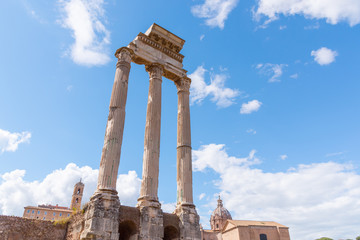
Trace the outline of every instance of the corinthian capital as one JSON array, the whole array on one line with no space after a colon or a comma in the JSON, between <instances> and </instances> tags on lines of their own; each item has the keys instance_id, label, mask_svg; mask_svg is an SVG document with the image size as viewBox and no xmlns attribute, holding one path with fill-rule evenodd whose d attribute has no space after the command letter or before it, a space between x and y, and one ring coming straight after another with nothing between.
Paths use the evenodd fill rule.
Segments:
<instances>
[{"instance_id":1,"label":"corinthian capital","mask_svg":"<svg viewBox=\"0 0 360 240\"><path fill-rule=\"evenodd\" d=\"M178 92L189 92L191 81L191 79L185 76L185 77L182 78L174 82L177 88Z\"/></svg>"},{"instance_id":2,"label":"corinthian capital","mask_svg":"<svg viewBox=\"0 0 360 240\"><path fill-rule=\"evenodd\" d=\"M163 67L162 65L157 63L152 63L154 64L148 65L146 66L146 70L149 74L150 78L159 79L161 80L162 79L163 71Z\"/></svg>"},{"instance_id":3,"label":"corinthian capital","mask_svg":"<svg viewBox=\"0 0 360 240\"><path fill-rule=\"evenodd\" d=\"M130 63L134 54L133 50L126 47L122 47L122 48L117 49L115 53L115 57L117 57L119 62L125 62Z\"/></svg>"}]
</instances>

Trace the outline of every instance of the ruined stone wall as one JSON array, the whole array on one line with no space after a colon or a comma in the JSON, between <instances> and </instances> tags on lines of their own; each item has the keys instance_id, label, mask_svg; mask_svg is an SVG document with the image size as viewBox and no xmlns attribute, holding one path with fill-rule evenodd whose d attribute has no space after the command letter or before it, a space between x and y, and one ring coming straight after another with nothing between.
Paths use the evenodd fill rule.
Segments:
<instances>
[{"instance_id":1,"label":"ruined stone wall","mask_svg":"<svg viewBox=\"0 0 360 240\"><path fill-rule=\"evenodd\" d=\"M125 206L121 205L119 211L119 231L121 239L137 239L140 233L139 231L140 227L140 212L138 208L134 207ZM85 226L84 214L81 210L71 216L69 220L67 232L66 236L66 240L80 240L80 236L83 231ZM164 224L164 229L169 231L164 234L172 237L167 239L178 239L180 230L180 221L177 215L173 214L165 213L163 214Z\"/></svg>"},{"instance_id":2,"label":"ruined stone wall","mask_svg":"<svg viewBox=\"0 0 360 240\"><path fill-rule=\"evenodd\" d=\"M76 212L78 213L73 214L69 220L67 232L66 236L66 240L79 240L81 232L84 230L84 222L85 224L84 214L81 212L83 211Z\"/></svg>"},{"instance_id":3,"label":"ruined stone wall","mask_svg":"<svg viewBox=\"0 0 360 240\"><path fill-rule=\"evenodd\" d=\"M23 218L19 217L9 216L4 216L0 215L0 239L3 240L57 240L65 240L67 224L54 224L54 222Z\"/></svg>"},{"instance_id":4,"label":"ruined stone wall","mask_svg":"<svg viewBox=\"0 0 360 240\"><path fill-rule=\"evenodd\" d=\"M164 227L168 226L172 226L177 229L177 231L181 232L180 231L180 227L179 229L180 223L180 221L177 215L168 213L164 213L163 216L164 221L163 219L164 224L163 222Z\"/></svg>"},{"instance_id":5,"label":"ruined stone wall","mask_svg":"<svg viewBox=\"0 0 360 240\"><path fill-rule=\"evenodd\" d=\"M135 223L137 229L139 229L140 223L140 212L138 208L127 206L122 205L120 206L119 215L119 219L120 223L124 221L131 221L134 223Z\"/></svg>"}]
</instances>

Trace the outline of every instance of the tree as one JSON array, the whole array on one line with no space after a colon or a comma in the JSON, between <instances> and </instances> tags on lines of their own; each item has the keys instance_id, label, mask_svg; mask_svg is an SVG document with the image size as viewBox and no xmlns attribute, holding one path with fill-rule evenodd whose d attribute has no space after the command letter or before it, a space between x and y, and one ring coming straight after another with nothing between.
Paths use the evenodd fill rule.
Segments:
<instances>
[{"instance_id":1,"label":"tree","mask_svg":"<svg viewBox=\"0 0 360 240\"><path fill-rule=\"evenodd\" d=\"M357 239L355 240L360 240L360 236L359 236L355 238Z\"/></svg>"},{"instance_id":2,"label":"tree","mask_svg":"<svg viewBox=\"0 0 360 240\"><path fill-rule=\"evenodd\" d=\"M324 237L320 238L315 240L334 240L332 239L327 237Z\"/></svg>"}]
</instances>

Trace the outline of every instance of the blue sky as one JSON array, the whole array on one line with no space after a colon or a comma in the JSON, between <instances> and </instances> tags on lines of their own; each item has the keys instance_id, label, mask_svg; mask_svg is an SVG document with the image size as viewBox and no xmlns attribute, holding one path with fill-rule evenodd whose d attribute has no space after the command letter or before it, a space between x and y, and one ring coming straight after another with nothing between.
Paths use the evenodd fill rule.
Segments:
<instances>
[{"instance_id":1,"label":"blue sky","mask_svg":"<svg viewBox=\"0 0 360 240\"><path fill-rule=\"evenodd\" d=\"M191 98L191 119L194 175L194 199L204 228L209 228L209 216L216 205L216 199L219 193L234 219L259 220L273 220L290 227L292 239L305 240L326 236L336 239L354 238L359 235L360 213L360 133L359 92L360 67L360 2L356 0L264 0L254 1L220 0L169 1L61 0L57 1L33 0L14 0L0 2L0 28L1 34L0 55L0 214L22 215L23 206L47 203L69 205L73 185L81 176L85 184L85 200L87 201L95 189L116 63L115 50L130 43L139 32L144 32L155 22L186 40L183 50L185 68L192 79ZM124 137L119 172L118 188L121 203L135 206L141 180L143 145L148 89L148 76L143 66L133 64L130 75ZM159 197L165 210L171 211L176 201L176 138L177 98L175 85L169 79L163 79Z\"/></svg>"}]
</instances>

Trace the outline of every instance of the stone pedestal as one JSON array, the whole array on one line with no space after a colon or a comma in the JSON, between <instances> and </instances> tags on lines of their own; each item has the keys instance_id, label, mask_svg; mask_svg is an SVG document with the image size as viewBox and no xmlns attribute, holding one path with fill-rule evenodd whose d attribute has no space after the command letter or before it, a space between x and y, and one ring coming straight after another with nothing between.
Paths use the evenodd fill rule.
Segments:
<instances>
[{"instance_id":1,"label":"stone pedestal","mask_svg":"<svg viewBox=\"0 0 360 240\"><path fill-rule=\"evenodd\" d=\"M163 213L161 209L160 204L157 202L152 202L146 201L148 202L143 202L144 205L140 206L138 206L140 210L140 219L139 240L162 240L164 236L163 217Z\"/></svg>"},{"instance_id":2,"label":"stone pedestal","mask_svg":"<svg viewBox=\"0 0 360 240\"><path fill-rule=\"evenodd\" d=\"M119 235L118 231L119 227L119 214L120 202L118 196L112 192L105 192L103 191L92 196L89 203L84 208L85 213L84 217L85 223L84 230L81 234L80 239L87 240L119 240Z\"/></svg>"},{"instance_id":3,"label":"stone pedestal","mask_svg":"<svg viewBox=\"0 0 360 240\"><path fill-rule=\"evenodd\" d=\"M178 216L181 222L180 234L180 238L184 240L201 240L201 234L199 220L199 216L197 213L194 205L181 205L183 206L178 206L175 212Z\"/></svg>"}]
</instances>

